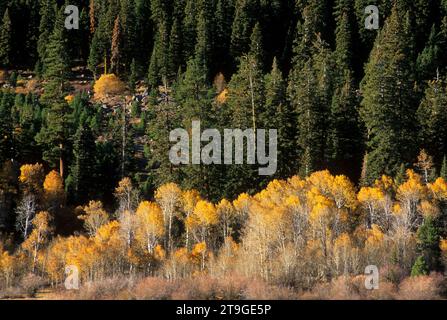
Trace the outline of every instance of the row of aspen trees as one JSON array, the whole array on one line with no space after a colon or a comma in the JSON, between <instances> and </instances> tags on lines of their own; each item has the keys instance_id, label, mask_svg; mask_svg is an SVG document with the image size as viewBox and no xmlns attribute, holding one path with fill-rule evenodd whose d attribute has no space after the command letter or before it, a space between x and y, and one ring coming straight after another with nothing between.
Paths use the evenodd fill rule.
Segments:
<instances>
[{"instance_id":1,"label":"row of aspen trees","mask_svg":"<svg viewBox=\"0 0 447 320\"><path fill-rule=\"evenodd\" d=\"M405 177L400 184L388 176L382 176L371 186L358 188L344 175L334 176L328 171L315 172L305 179L296 176L284 181L274 180L262 191L252 196L244 193L233 201L223 199L217 203L210 203L194 190L182 190L173 182L157 188L153 201L141 199L129 178L122 179L114 192L118 205L115 212L108 212L100 201L91 200L84 206L68 211L82 224L82 228L67 237L56 233L55 222L66 209L63 184L58 173L54 171L45 176L41 164L21 166L20 180L22 195L17 207L17 229L22 239L21 244L15 246L5 238L0 243L0 287L12 286L23 275L33 273L45 278L51 286L63 283L65 266L75 266L79 269L82 283L120 275L159 276L174 280L205 273L218 277L236 273L303 289L310 288L318 282L332 279L341 275L362 274L366 265L375 265L389 274L407 276L440 271L447 262L447 240L443 240L447 211L447 181L442 177L429 182L412 170L407 170Z\"/></svg>"}]
</instances>

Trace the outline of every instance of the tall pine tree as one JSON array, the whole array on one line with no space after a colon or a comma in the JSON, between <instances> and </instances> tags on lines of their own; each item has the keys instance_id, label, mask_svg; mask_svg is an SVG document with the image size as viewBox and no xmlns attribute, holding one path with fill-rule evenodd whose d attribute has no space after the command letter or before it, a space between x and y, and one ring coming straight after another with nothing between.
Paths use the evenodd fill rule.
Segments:
<instances>
[{"instance_id":1,"label":"tall pine tree","mask_svg":"<svg viewBox=\"0 0 447 320\"><path fill-rule=\"evenodd\" d=\"M411 38L405 26L405 16L394 7L391 15L386 22L376 41L366 68L366 75L362 82L361 89L363 96L360 113L367 130L368 150L366 176L367 181L371 182L382 174L394 175L402 163L409 163L415 156L415 124L414 79L411 57Z\"/></svg>"}]
</instances>

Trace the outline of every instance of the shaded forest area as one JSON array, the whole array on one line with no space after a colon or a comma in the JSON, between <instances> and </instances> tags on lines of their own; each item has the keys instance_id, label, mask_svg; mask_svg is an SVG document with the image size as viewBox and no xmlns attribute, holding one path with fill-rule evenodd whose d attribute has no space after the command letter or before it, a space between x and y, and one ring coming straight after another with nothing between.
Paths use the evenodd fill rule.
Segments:
<instances>
[{"instance_id":1,"label":"shaded forest area","mask_svg":"<svg viewBox=\"0 0 447 320\"><path fill-rule=\"evenodd\" d=\"M447 58L447 1L443 0L210 0L70 0L0 0L0 287L14 295L14 287L35 288L39 284L61 286L65 265L78 265L83 282L111 281L124 290L143 290L140 297L151 298L161 292L145 293L147 287L192 276L238 279L256 278L262 288L275 285L279 297L322 297L324 291L336 293L341 285L363 298L442 297L446 254L447 148ZM174 166L169 160L169 131L178 128L191 129L191 120L200 120L203 128L261 128L278 130L278 172L272 177L258 176L257 166L245 165L230 166L210 165ZM385 292L372 296L360 291L357 277L369 263L384 269ZM68 4L80 7L80 30L66 30L64 9ZM380 10L380 30L366 30L364 9L374 3ZM141 285L114 278L120 275L139 278ZM238 288L246 293L254 288Z\"/></svg>"}]
</instances>

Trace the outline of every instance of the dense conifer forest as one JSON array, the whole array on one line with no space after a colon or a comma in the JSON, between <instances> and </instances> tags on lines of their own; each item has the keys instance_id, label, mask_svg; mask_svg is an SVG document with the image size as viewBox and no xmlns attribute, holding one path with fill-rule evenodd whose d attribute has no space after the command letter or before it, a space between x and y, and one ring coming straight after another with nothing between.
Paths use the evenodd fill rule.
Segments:
<instances>
[{"instance_id":1,"label":"dense conifer forest","mask_svg":"<svg viewBox=\"0 0 447 320\"><path fill-rule=\"evenodd\" d=\"M273 298L434 299L447 297L445 270L447 266L447 28L447 0L0 0L0 299L37 295L43 288L58 298L217 299ZM191 133L193 120L200 121L202 128L277 129L277 171L271 176L258 175L258 165L175 165L169 160L171 131L181 127ZM380 269L380 290L364 289L364 267L372 265ZM72 291L64 289L65 266L77 267L82 289ZM368 5L379 7L379 29L365 27ZM79 26L67 28L67 5L78 7Z\"/></svg>"}]
</instances>

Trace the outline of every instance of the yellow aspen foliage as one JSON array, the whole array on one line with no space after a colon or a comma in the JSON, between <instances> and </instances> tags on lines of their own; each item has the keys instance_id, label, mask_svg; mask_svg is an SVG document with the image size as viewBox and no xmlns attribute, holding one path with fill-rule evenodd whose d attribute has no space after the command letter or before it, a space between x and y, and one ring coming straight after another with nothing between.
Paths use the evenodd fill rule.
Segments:
<instances>
[{"instance_id":1,"label":"yellow aspen foliage","mask_svg":"<svg viewBox=\"0 0 447 320\"><path fill-rule=\"evenodd\" d=\"M50 279L52 284L56 284L61 283L64 278L64 270L66 265L67 245L67 239L65 238L58 237L52 241L49 247L48 246L45 266L45 270L48 275Z\"/></svg>"},{"instance_id":2,"label":"yellow aspen foliage","mask_svg":"<svg viewBox=\"0 0 447 320\"><path fill-rule=\"evenodd\" d=\"M201 255L206 252L207 248L207 247L205 242L200 242L195 245L192 251L192 255L194 256L198 256Z\"/></svg>"},{"instance_id":3,"label":"yellow aspen foliage","mask_svg":"<svg viewBox=\"0 0 447 320\"><path fill-rule=\"evenodd\" d=\"M72 103L75 97L73 96L75 95L66 95L68 96L64 96L66 97L64 98L67 103L70 104Z\"/></svg>"},{"instance_id":4,"label":"yellow aspen foliage","mask_svg":"<svg viewBox=\"0 0 447 320\"><path fill-rule=\"evenodd\" d=\"M407 170L407 174L408 178L406 182L399 186L397 192L397 199L403 202L417 202L421 199L426 195L426 188L422 182L421 177L412 170Z\"/></svg>"},{"instance_id":5,"label":"yellow aspen foliage","mask_svg":"<svg viewBox=\"0 0 447 320\"><path fill-rule=\"evenodd\" d=\"M184 192L183 191L181 200L183 209L186 215L186 217L193 213L195 207L198 201L202 200L201 199L199 192L195 190L188 190Z\"/></svg>"},{"instance_id":6,"label":"yellow aspen foliage","mask_svg":"<svg viewBox=\"0 0 447 320\"><path fill-rule=\"evenodd\" d=\"M441 251L446 252L447 252L447 239L442 239L440 242L440 247Z\"/></svg>"},{"instance_id":7,"label":"yellow aspen foliage","mask_svg":"<svg viewBox=\"0 0 447 320\"><path fill-rule=\"evenodd\" d=\"M31 192L33 191L38 193L41 189L42 182L44 178L44 173L43 166L38 163L34 164L30 164L22 165L20 169L20 173L19 180L24 186L26 191Z\"/></svg>"},{"instance_id":8,"label":"yellow aspen foliage","mask_svg":"<svg viewBox=\"0 0 447 320\"><path fill-rule=\"evenodd\" d=\"M78 267L81 276L89 280L93 280L93 274L96 264L98 264L98 251L92 240L87 238L83 236L72 236L67 238L65 244L66 248L65 265L72 265Z\"/></svg>"},{"instance_id":9,"label":"yellow aspen foliage","mask_svg":"<svg viewBox=\"0 0 447 320\"><path fill-rule=\"evenodd\" d=\"M197 219L198 223L201 225L214 225L218 223L218 218L217 211L215 205L207 201L202 200L197 203L195 208L193 214Z\"/></svg>"},{"instance_id":10,"label":"yellow aspen foliage","mask_svg":"<svg viewBox=\"0 0 447 320\"><path fill-rule=\"evenodd\" d=\"M418 206L421 201L426 199L427 195L427 187L422 182L421 177L412 170L407 170L407 174L408 178L406 182L399 186L397 192L397 199L400 203L402 208L401 215L399 215L401 221L401 225L405 226L406 230L406 233L410 233L411 229L416 228L419 223L420 219L418 219L419 214L418 210Z\"/></svg>"},{"instance_id":11,"label":"yellow aspen foliage","mask_svg":"<svg viewBox=\"0 0 447 320\"><path fill-rule=\"evenodd\" d=\"M187 217L191 216L197 203L201 198L199 193L195 190L188 190L184 192L183 191L182 197L182 201L181 199L184 215L183 219L186 222ZM187 249L189 249L190 239L190 231L187 224L185 223L186 230L185 241L185 245Z\"/></svg>"},{"instance_id":12,"label":"yellow aspen foliage","mask_svg":"<svg viewBox=\"0 0 447 320\"><path fill-rule=\"evenodd\" d=\"M118 211L122 214L126 211L133 211L135 206L137 205L138 193L133 186L131 179L126 177L119 181L118 186L115 190L114 194L117 199L119 203L119 207Z\"/></svg>"},{"instance_id":13,"label":"yellow aspen foliage","mask_svg":"<svg viewBox=\"0 0 447 320\"><path fill-rule=\"evenodd\" d=\"M166 252L162 247L161 245L156 245L154 251L154 256L157 260L161 261L165 260L166 256Z\"/></svg>"},{"instance_id":14,"label":"yellow aspen foliage","mask_svg":"<svg viewBox=\"0 0 447 320\"><path fill-rule=\"evenodd\" d=\"M334 178L330 186L330 193L332 197L337 208L340 209L344 207L353 210L356 208L357 204L356 194L354 185L347 177L343 175L339 175Z\"/></svg>"},{"instance_id":15,"label":"yellow aspen foliage","mask_svg":"<svg viewBox=\"0 0 447 320\"><path fill-rule=\"evenodd\" d=\"M115 190L115 194L121 196L125 196L123 195L129 196L133 187L132 188L132 183L130 178L129 177L125 177L119 181L118 186Z\"/></svg>"},{"instance_id":16,"label":"yellow aspen foliage","mask_svg":"<svg viewBox=\"0 0 447 320\"><path fill-rule=\"evenodd\" d=\"M292 196L288 196L285 200L285 205L293 208L300 207L301 205L301 201L299 197L294 195L290 195Z\"/></svg>"},{"instance_id":17,"label":"yellow aspen foliage","mask_svg":"<svg viewBox=\"0 0 447 320\"><path fill-rule=\"evenodd\" d=\"M443 178L439 178L433 183L428 185L429 190L432 192L435 198L435 199L439 200L443 200L443 201L447 200L447 183Z\"/></svg>"},{"instance_id":18,"label":"yellow aspen foliage","mask_svg":"<svg viewBox=\"0 0 447 320\"><path fill-rule=\"evenodd\" d=\"M219 104L223 104L227 101L228 97L228 92L229 92L227 88L226 87L223 91L218 94L216 98L216 102Z\"/></svg>"},{"instance_id":19,"label":"yellow aspen foliage","mask_svg":"<svg viewBox=\"0 0 447 320\"><path fill-rule=\"evenodd\" d=\"M172 234L172 225L174 217L178 215L178 209L181 204L182 196L182 191L177 184L173 183L169 183L159 187L155 193L155 199L162 209L165 228L167 228L167 243L164 247L171 251L173 245Z\"/></svg>"},{"instance_id":20,"label":"yellow aspen foliage","mask_svg":"<svg viewBox=\"0 0 447 320\"><path fill-rule=\"evenodd\" d=\"M352 246L352 242L350 237L348 233L343 233L334 241L333 252L333 260L335 265L335 269L338 274L347 274L350 270L352 263L350 263L352 260L351 254L353 250Z\"/></svg>"},{"instance_id":21,"label":"yellow aspen foliage","mask_svg":"<svg viewBox=\"0 0 447 320\"><path fill-rule=\"evenodd\" d=\"M191 230L195 237L197 242L205 242L207 238L209 231L210 227L217 224L219 220L218 219L217 211L215 205L207 201L202 200L197 203L195 208L193 214L189 216L186 220L186 224L189 230Z\"/></svg>"},{"instance_id":22,"label":"yellow aspen foliage","mask_svg":"<svg viewBox=\"0 0 447 320\"><path fill-rule=\"evenodd\" d=\"M64 190L63 181L59 173L53 170L46 177L43 184L45 196L46 201L49 202L49 206L56 205L62 203L64 196Z\"/></svg>"},{"instance_id":23,"label":"yellow aspen foliage","mask_svg":"<svg viewBox=\"0 0 447 320\"><path fill-rule=\"evenodd\" d=\"M7 251L3 251L0 247L0 279L4 279L6 288L9 287L14 276L15 266L16 265L14 256L9 254Z\"/></svg>"},{"instance_id":24,"label":"yellow aspen foliage","mask_svg":"<svg viewBox=\"0 0 447 320\"><path fill-rule=\"evenodd\" d=\"M326 202L321 202L315 203L315 204L312 208L311 212L310 217L312 221L317 221L321 219L325 219L329 218L331 214L330 209L331 211L330 202L328 201Z\"/></svg>"},{"instance_id":25,"label":"yellow aspen foliage","mask_svg":"<svg viewBox=\"0 0 447 320\"><path fill-rule=\"evenodd\" d=\"M375 188L379 188L383 193L391 193L395 186L394 184L394 180L390 177L385 175L381 175L383 176L379 179L375 180L374 186Z\"/></svg>"},{"instance_id":26,"label":"yellow aspen foliage","mask_svg":"<svg viewBox=\"0 0 447 320\"><path fill-rule=\"evenodd\" d=\"M293 176L293 177L288 179L287 181L294 194L298 192L301 192L306 186L306 181L302 179L298 176Z\"/></svg>"},{"instance_id":27,"label":"yellow aspen foliage","mask_svg":"<svg viewBox=\"0 0 447 320\"><path fill-rule=\"evenodd\" d=\"M384 240L384 234L381 230L379 226L374 224L371 229L367 230L367 232L366 245L370 247L376 247L380 245L381 245Z\"/></svg>"},{"instance_id":28,"label":"yellow aspen foliage","mask_svg":"<svg viewBox=\"0 0 447 320\"><path fill-rule=\"evenodd\" d=\"M35 217L32 222L33 226L33 230L29 237L22 243L22 248L31 255L33 262L33 270L34 270L38 257L39 250L44 246L48 240L50 234L52 230L50 225L51 217L48 212L39 212Z\"/></svg>"},{"instance_id":29,"label":"yellow aspen foliage","mask_svg":"<svg viewBox=\"0 0 447 320\"><path fill-rule=\"evenodd\" d=\"M44 191L49 194L54 194L59 195L57 194L62 194L64 189L62 178L61 178L59 173L54 170L53 169L46 177L44 181Z\"/></svg>"},{"instance_id":30,"label":"yellow aspen foliage","mask_svg":"<svg viewBox=\"0 0 447 320\"><path fill-rule=\"evenodd\" d=\"M222 199L218 204L216 207L218 217L222 226L223 236L224 239L231 235L232 231L231 226L235 221L235 211L232 205L228 200L224 199Z\"/></svg>"},{"instance_id":31,"label":"yellow aspen foliage","mask_svg":"<svg viewBox=\"0 0 447 320\"><path fill-rule=\"evenodd\" d=\"M402 207L399 203L395 203L393 206L393 207L392 211L394 215L401 215L402 213Z\"/></svg>"},{"instance_id":32,"label":"yellow aspen foliage","mask_svg":"<svg viewBox=\"0 0 447 320\"><path fill-rule=\"evenodd\" d=\"M102 202L98 201L90 201L88 205L84 207L85 214L78 217L80 219L84 221L84 227L87 232L90 236L94 236L97 233L98 229L109 221L109 216L107 212L103 208Z\"/></svg>"},{"instance_id":33,"label":"yellow aspen foliage","mask_svg":"<svg viewBox=\"0 0 447 320\"><path fill-rule=\"evenodd\" d=\"M379 215L379 210L381 203L385 200L385 195L381 188L375 187L362 187L358 193L357 198L362 207L366 210L367 214L366 219L368 227L372 224L376 223L380 220Z\"/></svg>"},{"instance_id":34,"label":"yellow aspen foliage","mask_svg":"<svg viewBox=\"0 0 447 320\"><path fill-rule=\"evenodd\" d=\"M329 198L322 194L318 188L314 187L313 187L308 191L307 195L307 199L310 206L323 205L327 207L332 207L333 203Z\"/></svg>"},{"instance_id":35,"label":"yellow aspen foliage","mask_svg":"<svg viewBox=\"0 0 447 320\"><path fill-rule=\"evenodd\" d=\"M94 238L95 250L97 250L97 258L106 271L109 270L113 270L117 266L121 264L125 254L125 248L121 240L120 233L120 225L118 221L111 221L98 229Z\"/></svg>"},{"instance_id":36,"label":"yellow aspen foliage","mask_svg":"<svg viewBox=\"0 0 447 320\"><path fill-rule=\"evenodd\" d=\"M175 260L180 263L186 265L189 261L190 256L186 248L180 248L175 251L174 256Z\"/></svg>"},{"instance_id":37,"label":"yellow aspen foliage","mask_svg":"<svg viewBox=\"0 0 447 320\"><path fill-rule=\"evenodd\" d=\"M218 203L217 207L217 211L219 216L225 215L227 216L231 215L234 210L233 206L231 202L225 199L223 199Z\"/></svg>"},{"instance_id":38,"label":"yellow aspen foliage","mask_svg":"<svg viewBox=\"0 0 447 320\"><path fill-rule=\"evenodd\" d=\"M236 210L242 214L248 214L251 198L247 193L243 193L239 195L237 199L233 201L233 205Z\"/></svg>"},{"instance_id":39,"label":"yellow aspen foliage","mask_svg":"<svg viewBox=\"0 0 447 320\"><path fill-rule=\"evenodd\" d=\"M283 201L284 194L288 193L287 192L288 186L286 182L285 181L277 180L275 179L268 184L267 188L262 191L253 197L257 200L261 200L272 205L280 205Z\"/></svg>"},{"instance_id":40,"label":"yellow aspen foliage","mask_svg":"<svg viewBox=\"0 0 447 320\"><path fill-rule=\"evenodd\" d=\"M380 202L384 197L385 196L383 192L380 188L376 187L362 187L359 192L357 196L359 202L363 205L368 207L373 206L377 206L378 202Z\"/></svg>"},{"instance_id":41,"label":"yellow aspen foliage","mask_svg":"<svg viewBox=\"0 0 447 320\"><path fill-rule=\"evenodd\" d=\"M334 244L335 248L346 247L350 247L352 243L349 234L345 233L343 233L335 240Z\"/></svg>"},{"instance_id":42,"label":"yellow aspen foliage","mask_svg":"<svg viewBox=\"0 0 447 320\"><path fill-rule=\"evenodd\" d=\"M429 217L436 218L439 214L439 210L438 206L437 206L431 202L426 200L423 200L418 207L418 211L425 217Z\"/></svg>"},{"instance_id":43,"label":"yellow aspen foliage","mask_svg":"<svg viewBox=\"0 0 447 320\"><path fill-rule=\"evenodd\" d=\"M93 90L94 90L94 99L101 100L110 96L121 95L125 93L126 87L124 83L114 74L104 74L95 82Z\"/></svg>"},{"instance_id":44,"label":"yellow aspen foliage","mask_svg":"<svg viewBox=\"0 0 447 320\"><path fill-rule=\"evenodd\" d=\"M205 269L205 263L207 250L207 246L205 242L199 242L201 243L197 243L194 247L191 254L193 261L194 261L199 264L202 271Z\"/></svg>"},{"instance_id":45,"label":"yellow aspen foliage","mask_svg":"<svg viewBox=\"0 0 447 320\"><path fill-rule=\"evenodd\" d=\"M164 232L164 228L163 215L160 207L155 203L147 201L140 202L140 204L136 212L137 222L136 235L136 239L140 244L144 248L150 253L152 254L160 239Z\"/></svg>"},{"instance_id":46,"label":"yellow aspen foliage","mask_svg":"<svg viewBox=\"0 0 447 320\"><path fill-rule=\"evenodd\" d=\"M331 193L331 188L334 178L327 169L323 171L319 171L311 174L307 179L308 183L309 183L314 187L318 189L323 195L327 196Z\"/></svg>"},{"instance_id":47,"label":"yellow aspen foliage","mask_svg":"<svg viewBox=\"0 0 447 320\"><path fill-rule=\"evenodd\" d=\"M120 243L119 238L119 231L120 225L118 221L112 221L110 222L105 224L100 227L97 231L94 239L96 243L102 244L106 244L113 243L118 244Z\"/></svg>"},{"instance_id":48,"label":"yellow aspen foliage","mask_svg":"<svg viewBox=\"0 0 447 320\"><path fill-rule=\"evenodd\" d=\"M173 183L170 183L163 185L158 188L155 193L155 198L162 208L169 209L171 209L178 205L179 201L181 201L183 192L182 191L178 186L177 184Z\"/></svg>"}]
</instances>

